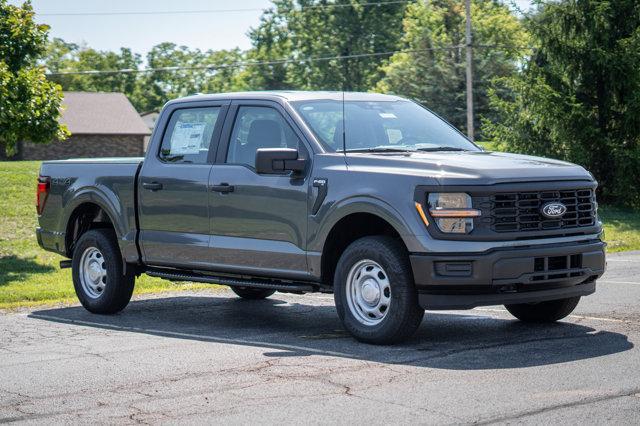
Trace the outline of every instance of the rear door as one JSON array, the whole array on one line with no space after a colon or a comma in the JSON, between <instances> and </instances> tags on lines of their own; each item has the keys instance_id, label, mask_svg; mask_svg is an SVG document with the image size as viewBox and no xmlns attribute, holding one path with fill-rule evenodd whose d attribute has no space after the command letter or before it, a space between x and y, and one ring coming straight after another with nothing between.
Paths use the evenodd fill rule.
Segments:
<instances>
[{"instance_id":1,"label":"rear door","mask_svg":"<svg viewBox=\"0 0 640 426\"><path fill-rule=\"evenodd\" d=\"M215 158L223 122L230 102L199 102L195 103L171 105L159 124L165 125L163 134L153 136L162 139L149 145L155 152L148 153L141 171L138 185L140 220L140 240L145 262L151 265L190 267L206 267L211 261L209 226L208 185L212 164Z\"/></svg>"},{"instance_id":2,"label":"rear door","mask_svg":"<svg viewBox=\"0 0 640 426\"><path fill-rule=\"evenodd\" d=\"M216 161L210 176L210 205L213 259L215 269L229 272L303 279L308 277L306 257L308 178L311 169L309 149L305 144L302 135L284 109L275 102L261 101L234 101L228 115ZM297 148L300 157L309 159L306 172L300 175L258 175L255 170L255 153L258 148L277 148Z\"/></svg>"}]
</instances>

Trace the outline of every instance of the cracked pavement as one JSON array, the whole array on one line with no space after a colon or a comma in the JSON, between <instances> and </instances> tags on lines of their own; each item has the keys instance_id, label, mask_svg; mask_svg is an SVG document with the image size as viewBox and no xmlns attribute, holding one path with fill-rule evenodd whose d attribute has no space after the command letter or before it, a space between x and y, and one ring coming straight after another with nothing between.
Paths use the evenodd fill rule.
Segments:
<instances>
[{"instance_id":1,"label":"cracked pavement","mask_svg":"<svg viewBox=\"0 0 640 426\"><path fill-rule=\"evenodd\" d=\"M640 252L609 255L609 270L599 282L596 294L583 299L574 314L556 325L528 325L517 322L500 306L464 311L428 312L416 336L405 344L382 348L358 343L345 333L335 312L331 295L287 295L278 293L263 302L237 299L230 291L178 293L138 298L117 316L93 316L79 306L38 308L0 314L0 422L42 423L201 423L214 420L227 424L250 423L348 423L353 424L416 423L437 424L482 423L536 424L562 421L573 424L640 424Z\"/></svg>"}]
</instances>

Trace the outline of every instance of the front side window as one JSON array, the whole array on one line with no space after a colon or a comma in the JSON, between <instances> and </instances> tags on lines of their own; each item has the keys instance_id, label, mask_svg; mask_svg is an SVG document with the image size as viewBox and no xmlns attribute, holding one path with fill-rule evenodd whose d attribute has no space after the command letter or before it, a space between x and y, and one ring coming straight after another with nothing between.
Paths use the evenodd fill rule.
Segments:
<instances>
[{"instance_id":1,"label":"front side window","mask_svg":"<svg viewBox=\"0 0 640 426\"><path fill-rule=\"evenodd\" d=\"M288 148L299 149L300 143L299 139L293 130L278 111L270 107L261 107L248 106L239 108L234 125L227 154L226 162L230 164L242 164L255 168L255 157L257 149L264 148Z\"/></svg>"},{"instance_id":2,"label":"front side window","mask_svg":"<svg viewBox=\"0 0 640 426\"><path fill-rule=\"evenodd\" d=\"M172 116L164 136L160 152L160 159L165 162L178 163L206 164L213 135L220 111L220 107L207 107L205 108L193 108L176 110Z\"/></svg>"},{"instance_id":3,"label":"front side window","mask_svg":"<svg viewBox=\"0 0 640 426\"><path fill-rule=\"evenodd\" d=\"M328 100L293 102L293 105L321 142L328 148L334 151L342 151L346 149L347 152L397 150L397 151L480 150L453 127L428 110L412 102L403 100L393 101L346 101Z\"/></svg>"}]
</instances>

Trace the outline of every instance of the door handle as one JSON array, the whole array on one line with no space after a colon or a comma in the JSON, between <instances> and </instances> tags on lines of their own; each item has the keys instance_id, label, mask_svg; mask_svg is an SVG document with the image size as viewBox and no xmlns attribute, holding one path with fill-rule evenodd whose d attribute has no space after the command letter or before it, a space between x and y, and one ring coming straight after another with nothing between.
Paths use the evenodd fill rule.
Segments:
<instances>
[{"instance_id":1,"label":"door handle","mask_svg":"<svg viewBox=\"0 0 640 426\"><path fill-rule=\"evenodd\" d=\"M160 183L156 182L150 182L152 183L147 182L143 182L142 186L145 189L153 191L161 190L163 187L164 186Z\"/></svg>"},{"instance_id":2,"label":"door handle","mask_svg":"<svg viewBox=\"0 0 640 426\"><path fill-rule=\"evenodd\" d=\"M222 183L219 185L212 185L211 187L211 191L222 193L229 193L234 191L234 186L227 183Z\"/></svg>"}]
</instances>

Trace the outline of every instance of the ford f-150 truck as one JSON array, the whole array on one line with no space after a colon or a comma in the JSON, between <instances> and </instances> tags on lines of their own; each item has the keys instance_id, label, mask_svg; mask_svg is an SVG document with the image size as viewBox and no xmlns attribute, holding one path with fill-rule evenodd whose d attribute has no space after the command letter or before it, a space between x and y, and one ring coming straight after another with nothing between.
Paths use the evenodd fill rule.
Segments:
<instances>
[{"instance_id":1,"label":"ford f-150 truck","mask_svg":"<svg viewBox=\"0 0 640 426\"><path fill-rule=\"evenodd\" d=\"M414 334L426 310L472 308L477 306L502 304L520 321L553 322L570 315L582 296L594 293L596 281L605 271L605 257L595 195L596 183L592 175L580 166L544 158L484 151L428 109L400 97L376 94L331 92L251 92L192 96L167 102L156 123L145 158L81 159L43 162L37 186L38 240L41 247L71 259L60 263L71 267L76 294L84 307L95 314L110 314L122 310L131 299L135 278L142 273L174 281L190 281L228 285L240 298L263 299L276 292L333 292L337 311L346 329L360 341L384 344L400 341Z\"/></svg>"}]
</instances>

